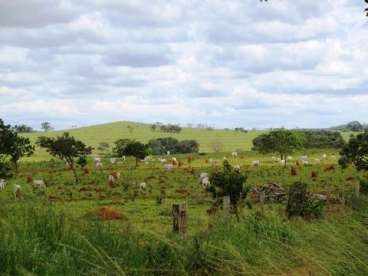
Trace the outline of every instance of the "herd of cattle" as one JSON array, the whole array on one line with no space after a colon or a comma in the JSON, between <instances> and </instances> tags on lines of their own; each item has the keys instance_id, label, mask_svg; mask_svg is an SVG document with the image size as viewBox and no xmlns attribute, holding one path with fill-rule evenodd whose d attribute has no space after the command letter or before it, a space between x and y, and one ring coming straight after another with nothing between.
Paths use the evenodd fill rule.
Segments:
<instances>
[{"instance_id":1,"label":"herd of cattle","mask_svg":"<svg viewBox=\"0 0 368 276\"><path fill-rule=\"evenodd\" d=\"M284 166L287 161L291 162L295 160L296 165L305 165L313 163L319 163L325 160L336 160L336 155L330 155L324 154L319 158L310 158L306 155L300 156L297 158L291 156L287 156L286 160L282 160L282 159L278 157L272 156L271 159L273 163L278 163ZM178 161L176 157L171 157L169 151L166 158L161 157L157 158L151 157L153 156L148 156L143 160L146 164L154 162L158 162L163 165L163 169L167 171L171 171L176 168L181 166L181 161ZM43 179L33 180L32 178L27 180L32 186L35 189L46 190L46 185ZM202 172L199 176L199 182L205 190L210 184L209 176L207 172ZM114 187L114 186L120 178L120 172L114 172L109 175L107 180L110 187ZM101 169L103 166L103 159L100 157L94 157L94 164L96 169ZM22 186L18 184L14 184L14 194L16 198L20 196L22 190ZM108 161L113 165L126 160L125 156L119 159L115 158L110 158ZM0 179L0 191L5 189L7 183L5 179ZM254 167L258 167L262 164L260 160L254 160L249 164ZM145 190L147 185L145 182L143 182L138 184L139 189ZM218 164L218 160L210 159L205 162L212 164ZM231 155L234 160L238 157L238 152L232 152ZM237 164L233 166L235 170L240 170L241 166ZM188 156L188 163L190 163L193 157ZM222 158L226 160L227 156Z\"/></svg>"}]
</instances>

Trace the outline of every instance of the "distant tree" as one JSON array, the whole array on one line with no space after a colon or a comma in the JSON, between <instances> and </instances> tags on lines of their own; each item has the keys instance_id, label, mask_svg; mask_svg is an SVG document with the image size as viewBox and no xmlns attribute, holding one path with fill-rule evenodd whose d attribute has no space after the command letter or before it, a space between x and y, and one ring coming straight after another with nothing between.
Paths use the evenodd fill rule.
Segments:
<instances>
[{"instance_id":1,"label":"distant tree","mask_svg":"<svg viewBox=\"0 0 368 276\"><path fill-rule=\"evenodd\" d=\"M152 124L150 127L151 131L155 132L157 128L157 124Z\"/></svg>"},{"instance_id":2,"label":"distant tree","mask_svg":"<svg viewBox=\"0 0 368 276\"><path fill-rule=\"evenodd\" d=\"M198 153L199 149L199 145L197 141L193 140L183 140L179 142L178 143L175 148L175 152L178 153L184 154L187 153Z\"/></svg>"},{"instance_id":3,"label":"distant tree","mask_svg":"<svg viewBox=\"0 0 368 276\"><path fill-rule=\"evenodd\" d=\"M42 129L46 132L51 130L53 129L50 122L45 122L41 123L41 129Z\"/></svg>"},{"instance_id":4,"label":"distant tree","mask_svg":"<svg viewBox=\"0 0 368 276\"><path fill-rule=\"evenodd\" d=\"M137 141L132 141L126 145L124 151L123 150L124 155L129 156L135 157L136 161L136 168L138 165L138 163L140 159L144 159L147 155L148 151L147 150L147 146Z\"/></svg>"},{"instance_id":5,"label":"distant tree","mask_svg":"<svg viewBox=\"0 0 368 276\"><path fill-rule=\"evenodd\" d=\"M114 145L113 152L115 156L120 157L124 156L125 154L125 149L128 144L134 141L130 139L120 139L116 141L115 140Z\"/></svg>"},{"instance_id":6,"label":"distant tree","mask_svg":"<svg viewBox=\"0 0 368 276\"><path fill-rule=\"evenodd\" d=\"M55 138L42 136L38 138L37 144L41 147L46 149L51 155L59 158L67 163L73 172L76 184L80 183L79 182L79 178L75 166L76 161L84 158L92 152L92 148L87 146L81 141L77 140L66 132L59 136Z\"/></svg>"},{"instance_id":7,"label":"distant tree","mask_svg":"<svg viewBox=\"0 0 368 276\"><path fill-rule=\"evenodd\" d=\"M180 153L197 153L199 149L199 144L194 140L186 140L178 141L177 139L170 137L166 137L164 138L151 139L148 143L147 147L148 146L152 153L152 154L157 155L163 155L167 153L168 151L173 154Z\"/></svg>"},{"instance_id":8,"label":"distant tree","mask_svg":"<svg viewBox=\"0 0 368 276\"><path fill-rule=\"evenodd\" d=\"M363 133L359 134L355 137L356 136L351 136L349 141L342 149L340 153L341 159L340 157L339 163L344 169L350 164L354 164L357 170L368 170L368 131Z\"/></svg>"},{"instance_id":9,"label":"distant tree","mask_svg":"<svg viewBox=\"0 0 368 276\"><path fill-rule=\"evenodd\" d=\"M356 132L362 132L364 130L364 126L358 121L351 121L353 122L349 122L346 127L348 129L351 131Z\"/></svg>"},{"instance_id":10,"label":"distant tree","mask_svg":"<svg viewBox=\"0 0 368 276\"><path fill-rule=\"evenodd\" d=\"M134 130L134 127L130 125L127 126L127 127L130 134L132 134Z\"/></svg>"},{"instance_id":11,"label":"distant tree","mask_svg":"<svg viewBox=\"0 0 368 276\"><path fill-rule=\"evenodd\" d=\"M5 125L3 121L0 118L0 155L4 155L9 157L11 162L13 165L16 172L18 172L18 162L22 157L27 156L31 156L34 151L34 146L31 144L29 139L18 135L17 131L9 125Z\"/></svg>"},{"instance_id":12,"label":"distant tree","mask_svg":"<svg viewBox=\"0 0 368 276\"><path fill-rule=\"evenodd\" d=\"M208 189L212 194L214 198L220 199L225 196L229 196L231 205L233 210L237 213L237 209L238 203L241 198L245 198L249 188L245 186L247 176L239 171L234 169L226 159L223 164L223 170L215 172L210 175L210 181L211 185Z\"/></svg>"},{"instance_id":13,"label":"distant tree","mask_svg":"<svg viewBox=\"0 0 368 276\"><path fill-rule=\"evenodd\" d=\"M217 140L211 142L211 146L213 150L213 151L217 153L222 151L224 146L224 145L221 141Z\"/></svg>"},{"instance_id":14,"label":"distant tree","mask_svg":"<svg viewBox=\"0 0 368 276\"><path fill-rule=\"evenodd\" d=\"M302 148L303 143L302 138L295 133L291 131L283 129L275 130L270 132L266 134L262 134L253 140L253 150L258 151L262 153L274 153L279 154L281 159L285 161L285 167L286 165L287 155L292 154L294 150Z\"/></svg>"},{"instance_id":15,"label":"distant tree","mask_svg":"<svg viewBox=\"0 0 368 276\"><path fill-rule=\"evenodd\" d=\"M24 124L20 125L17 125L13 126L13 128L16 132L21 133L29 133L34 131L33 128Z\"/></svg>"}]
</instances>

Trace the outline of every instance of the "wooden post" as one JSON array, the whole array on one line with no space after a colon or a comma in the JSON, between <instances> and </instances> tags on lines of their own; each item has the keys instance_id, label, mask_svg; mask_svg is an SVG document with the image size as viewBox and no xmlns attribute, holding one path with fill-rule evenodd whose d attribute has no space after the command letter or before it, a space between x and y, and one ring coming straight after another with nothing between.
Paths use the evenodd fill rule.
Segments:
<instances>
[{"instance_id":1,"label":"wooden post","mask_svg":"<svg viewBox=\"0 0 368 276\"><path fill-rule=\"evenodd\" d=\"M230 196L225 196L222 198L223 204L223 210L225 215L229 215L231 210L229 209L231 208L230 205Z\"/></svg>"},{"instance_id":2,"label":"wooden post","mask_svg":"<svg viewBox=\"0 0 368 276\"><path fill-rule=\"evenodd\" d=\"M173 225L173 232L180 233L184 234L186 232L187 224L186 208L186 204L174 204L172 205Z\"/></svg>"}]
</instances>

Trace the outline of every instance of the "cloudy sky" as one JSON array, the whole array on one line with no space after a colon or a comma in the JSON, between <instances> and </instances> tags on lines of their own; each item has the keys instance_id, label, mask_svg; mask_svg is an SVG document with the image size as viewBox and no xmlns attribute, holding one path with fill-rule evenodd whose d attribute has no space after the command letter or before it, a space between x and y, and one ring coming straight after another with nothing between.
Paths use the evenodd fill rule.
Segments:
<instances>
[{"instance_id":1,"label":"cloudy sky","mask_svg":"<svg viewBox=\"0 0 368 276\"><path fill-rule=\"evenodd\" d=\"M129 120L146 122L203 123L218 127L319 127L335 125L352 120L368 121L368 18L363 15L364 0L271 0L267 3L251 0L20 0L0 0L0 118L11 124L25 123L37 128L42 121L50 121L57 129L114 121Z\"/></svg>"}]
</instances>

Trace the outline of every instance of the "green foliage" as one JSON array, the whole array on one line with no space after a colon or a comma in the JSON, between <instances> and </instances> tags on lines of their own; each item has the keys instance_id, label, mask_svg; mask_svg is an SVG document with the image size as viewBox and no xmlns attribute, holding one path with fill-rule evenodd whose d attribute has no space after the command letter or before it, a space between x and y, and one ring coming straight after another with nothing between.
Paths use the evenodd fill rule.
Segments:
<instances>
[{"instance_id":1,"label":"green foliage","mask_svg":"<svg viewBox=\"0 0 368 276\"><path fill-rule=\"evenodd\" d=\"M54 129L52 128L54 127L52 127L50 122L45 122L41 123L41 129L42 129L46 132Z\"/></svg>"},{"instance_id":2,"label":"green foliage","mask_svg":"<svg viewBox=\"0 0 368 276\"><path fill-rule=\"evenodd\" d=\"M340 153L341 157L339 163L344 169L350 164L354 164L357 170L368 170L368 132L365 132L351 137L349 141L342 149Z\"/></svg>"},{"instance_id":3,"label":"green foliage","mask_svg":"<svg viewBox=\"0 0 368 276\"><path fill-rule=\"evenodd\" d=\"M13 126L13 130L14 130L19 133L29 133L34 131L33 128L24 124L20 124L22 125L15 125Z\"/></svg>"},{"instance_id":4,"label":"green foliage","mask_svg":"<svg viewBox=\"0 0 368 276\"><path fill-rule=\"evenodd\" d=\"M31 144L29 139L18 135L18 132L13 129L10 125L5 125L3 121L0 118L0 155L9 156L10 160L14 166L16 171L18 170L18 163L19 159L25 156L31 156L34 151L34 146Z\"/></svg>"},{"instance_id":5,"label":"green foliage","mask_svg":"<svg viewBox=\"0 0 368 276\"><path fill-rule=\"evenodd\" d=\"M199 149L199 144L194 140L187 140L179 141L176 139L171 137L167 137L165 138L161 138L153 139L148 142L148 147L152 150L152 154L159 155L163 155L167 153L168 151L173 154L188 153L197 153Z\"/></svg>"},{"instance_id":6,"label":"green foliage","mask_svg":"<svg viewBox=\"0 0 368 276\"><path fill-rule=\"evenodd\" d=\"M309 130L301 131L299 130L294 132L299 135L300 135L303 147L308 149L319 148L325 148L323 149L331 148L336 149L340 148L344 146L345 142L340 132L335 131L317 130Z\"/></svg>"},{"instance_id":7,"label":"green foliage","mask_svg":"<svg viewBox=\"0 0 368 276\"><path fill-rule=\"evenodd\" d=\"M74 166L76 157L77 159L78 157L80 162L82 157L83 158L91 153L92 149L91 147L87 147L82 141L77 140L72 136L70 136L67 132L62 135L55 138L51 137L42 136L38 139L37 143L40 147L45 148L50 155L57 157L67 163L73 171L76 183L80 182L79 181L76 171Z\"/></svg>"},{"instance_id":8,"label":"green foliage","mask_svg":"<svg viewBox=\"0 0 368 276\"><path fill-rule=\"evenodd\" d=\"M289 196L288 203L286 209L286 213L289 218L299 216L306 218L319 218L322 216L322 212L324 207L324 201L312 197L314 196L307 192L307 184L302 182L295 182L290 188L289 192Z\"/></svg>"},{"instance_id":9,"label":"green foliage","mask_svg":"<svg viewBox=\"0 0 368 276\"><path fill-rule=\"evenodd\" d=\"M118 157L121 157L125 155L125 149L128 144L134 141L130 139L120 139L116 141L115 140L114 145L115 145L113 149L114 154Z\"/></svg>"},{"instance_id":10,"label":"green foliage","mask_svg":"<svg viewBox=\"0 0 368 276\"><path fill-rule=\"evenodd\" d=\"M106 142L100 142L97 148L97 149L101 151L105 151L109 150L110 146L110 144Z\"/></svg>"},{"instance_id":11,"label":"green foliage","mask_svg":"<svg viewBox=\"0 0 368 276\"><path fill-rule=\"evenodd\" d=\"M245 186L246 180L247 180L247 176L239 171L234 169L226 159L223 164L223 170L212 173L210 177L210 181L211 185L208 189L212 194L214 198L220 198L224 196L230 196L230 202L232 206L236 208L240 199L245 198L249 188Z\"/></svg>"},{"instance_id":12,"label":"green foliage","mask_svg":"<svg viewBox=\"0 0 368 276\"><path fill-rule=\"evenodd\" d=\"M272 131L270 133L264 134L259 136L253 140L253 149L262 153L276 153L280 155L281 159L286 160L286 155L291 154L297 149L302 148L302 140L300 136L293 132L285 129L278 130Z\"/></svg>"}]
</instances>

